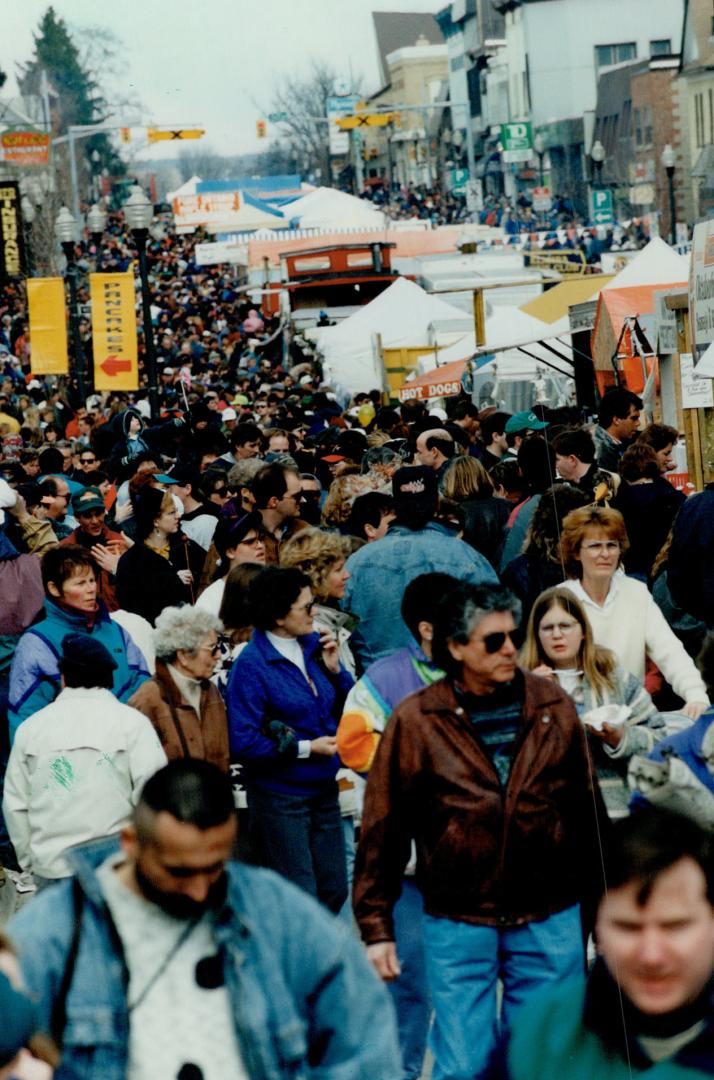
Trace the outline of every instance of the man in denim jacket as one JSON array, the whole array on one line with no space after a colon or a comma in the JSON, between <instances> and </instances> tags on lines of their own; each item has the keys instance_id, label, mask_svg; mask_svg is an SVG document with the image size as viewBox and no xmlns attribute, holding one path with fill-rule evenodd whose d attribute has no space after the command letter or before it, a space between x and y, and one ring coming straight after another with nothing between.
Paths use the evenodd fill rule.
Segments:
<instances>
[{"instance_id":1,"label":"man in denim jacket","mask_svg":"<svg viewBox=\"0 0 714 1080\"><path fill-rule=\"evenodd\" d=\"M305 894L271 872L227 862L237 836L230 783L216 767L202 761L183 759L172 762L147 781L132 824L123 830L119 841L99 841L71 853L77 878L45 890L13 920L10 931L17 946L25 985L37 1002L42 1023L63 1046L63 1058L55 1080L135 1080L158 1076L183 1080L283 1080L312 1077L327 1080L399 1080L401 1070L391 1007L352 934Z\"/></svg>"}]
</instances>

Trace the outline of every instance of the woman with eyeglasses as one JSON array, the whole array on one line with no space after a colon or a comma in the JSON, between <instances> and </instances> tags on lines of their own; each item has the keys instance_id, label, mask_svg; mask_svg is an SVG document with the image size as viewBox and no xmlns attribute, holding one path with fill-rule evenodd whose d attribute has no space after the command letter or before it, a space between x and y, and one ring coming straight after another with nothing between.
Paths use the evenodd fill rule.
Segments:
<instances>
[{"instance_id":1,"label":"woman with eyeglasses","mask_svg":"<svg viewBox=\"0 0 714 1080\"><path fill-rule=\"evenodd\" d=\"M621 568L622 558L628 548L628 539L622 515L614 509L592 505L571 511L564 519L561 540L561 551L567 579L561 587L574 593L585 609L596 644L612 649L623 668L644 683L646 659L651 659L679 697L685 702L681 712L694 721L708 706L708 696L702 679L693 661L668 625L645 584L625 575Z\"/></svg>"},{"instance_id":2,"label":"woman with eyeglasses","mask_svg":"<svg viewBox=\"0 0 714 1080\"><path fill-rule=\"evenodd\" d=\"M596 644L583 604L568 590L558 587L546 590L538 597L530 615L525 643L521 652L521 663L524 669L554 680L571 696L584 723L606 806L611 818L627 815L629 796L626 779L629 760L635 754L649 754L655 743L667 734L667 715L657 711L648 692L637 678L621 666L614 652ZM593 711L607 705L628 707L629 715L620 723L604 721L593 727Z\"/></svg>"},{"instance_id":3,"label":"woman with eyeglasses","mask_svg":"<svg viewBox=\"0 0 714 1080\"><path fill-rule=\"evenodd\" d=\"M208 612L192 607L167 607L157 619L154 634L156 654L156 669L154 677L143 683L128 703L148 717L154 726L169 760L183 757L207 760L227 772L229 767L228 730L225 707L219 691L211 681L219 653L218 633L223 629L220 620Z\"/></svg>"},{"instance_id":4,"label":"woman with eyeglasses","mask_svg":"<svg viewBox=\"0 0 714 1080\"><path fill-rule=\"evenodd\" d=\"M261 515L255 511L219 520L213 536L213 542L220 558L214 581L199 595L197 607L210 611L217 616L221 608L227 578L233 568L244 563L256 563L265 564L266 559L263 524Z\"/></svg>"},{"instance_id":5,"label":"woman with eyeglasses","mask_svg":"<svg viewBox=\"0 0 714 1080\"><path fill-rule=\"evenodd\" d=\"M328 632L314 632L314 602L310 578L296 568L270 567L257 577L250 589L255 629L251 641L233 664L226 695L232 755L242 763L248 797L251 840L261 862L308 891L336 914L348 896L345 849L338 798L336 732L342 706L354 679L340 666L337 643Z\"/></svg>"}]
</instances>

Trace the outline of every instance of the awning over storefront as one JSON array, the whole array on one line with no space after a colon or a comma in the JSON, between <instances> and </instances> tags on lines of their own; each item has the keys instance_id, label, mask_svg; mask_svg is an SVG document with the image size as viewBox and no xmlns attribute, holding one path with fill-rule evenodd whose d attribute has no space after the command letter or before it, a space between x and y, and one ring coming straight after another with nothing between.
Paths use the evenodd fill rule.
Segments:
<instances>
[{"instance_id":1,"label":"awning over storefront","mask_svg":"<svg viewBox=\"0 0 714 1080\"><path fill-rule=\"evenodd\" d=\"M562 282L544 292L536 298L521 306L520 310L549 324L554 323L568 314L570 306L587 301L597 296L600 290L613 279L613 275L595 275L571 281Z\"/></svg>"}]
</instances>

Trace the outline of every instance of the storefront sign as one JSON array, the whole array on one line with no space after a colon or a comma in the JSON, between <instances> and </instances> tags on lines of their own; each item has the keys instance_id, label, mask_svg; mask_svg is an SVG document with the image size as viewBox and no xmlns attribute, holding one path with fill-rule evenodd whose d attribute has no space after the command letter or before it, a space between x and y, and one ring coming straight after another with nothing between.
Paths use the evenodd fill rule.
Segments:
<instances>
[{"instance_id":1,"label":"storefront sign","mask_svg":"<svg viewBox=\"0 0 714 1080\"><path fill-rule=\"evenodd\" d=\"M0 281L20 277L24 275L25 261L23 226L21 211L21 197L18 181L0 181Z\"/></svg>"},{"instance_id":2,"label":"storefront sign","mask_svg":"<svg viewBox=\"0 0 714 1080\"><path fill-rule=\"evenodd\" d=\"M175 196L172 205L176 227L188 226L195 227L223 221L240 211L242 204L242 200L239 190L200 193L195 195Z\"/></svg>"},{"instance_id":3,"label":"storefront sign","mask_svg":"<svg viewBox=\"0 0 714 1080\"><path fill-rule=\"evenodd\" d=\"M670 291L653 292L655 324L655 339L653 343L659 355L671 355L678 351L676 312L667 308L666 299Z\"/></svg>"},{"instance_id":4,"label":"storefront sign","mask_svg":"<svg viewBox=\"0 0 714 1080\"><path fill-rule=\"evenodd\" d=\"M681 396L683 409L710 407L714 405L714 383L712 379L698 377L693 374L694 363L692 354L684 353L680 355Z\"/></svg>"},{"instance_id":5,"label":"storefront sign","mask_svg":"<svg viewBox=\"0 0 714 1080\"><path fill-rule=\"evenodd\" d=\"M696 359L707 345L714 340L714 219L696 224L693 235L689 285L690 319L690 331Z\"/></svg>"},{"instance_id":6,"label":"storefront sign","mask_svg":"<svg viewBox=\"0 0 714 1080\"><path fill-rule=\"evenodd\" d=\"M90 275L90 291L92 307L92 330L94 361L94 381L96 390L135 390L139 388L134 278L133 271L122 273L96 273Z\"/></svg>"},{"instance_id":7,"label":"storefront sign","mask_svg":"<svg viewBox=\"0 0 714 1080\"><path fill-rule=\"evenodd\" d=\"M68 374L68 356L65 290L63 278L58 277L53 278L31 278L27 280L27 288L31 353L31 370L33 374L50 375Z\"/></svg>"},{"instance_id":8,"label":"storefront sign","mask_svg":"<svg viewBox=\"0 0 714 1080\"><path fill-rule=\"evenodd\" d=\"M49 164L50 135L45 133L30 131L6 131L0 137L4 161L19 165L37 165L41 166Z\"/></svg>"}]
</instances>

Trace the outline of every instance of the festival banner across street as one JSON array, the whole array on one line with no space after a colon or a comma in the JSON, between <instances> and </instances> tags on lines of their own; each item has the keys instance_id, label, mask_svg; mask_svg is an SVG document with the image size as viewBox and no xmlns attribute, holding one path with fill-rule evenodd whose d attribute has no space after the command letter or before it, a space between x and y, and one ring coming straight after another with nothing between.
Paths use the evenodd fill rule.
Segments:
<instances>
[{"instance_id":1,"label":"festival banner across street","mask_svg":"<svg viewBox=\"0 0 714 1080\"><path fill-rule=\"evenodd\" d=\"M134 274L131 270L121 273L95 273L89 275L92 318L92 335L94 359L94 385L97 390L136 390L139 386Z\"/></svg>"}]
</instances>

